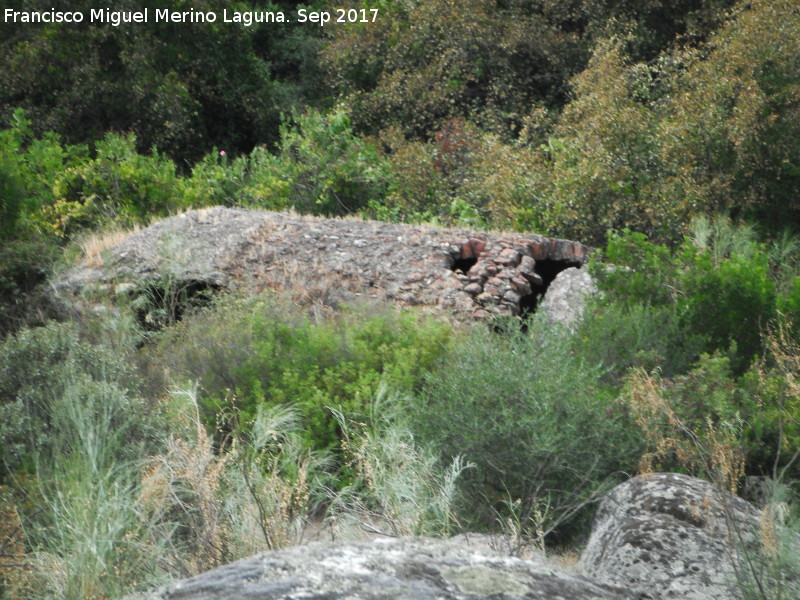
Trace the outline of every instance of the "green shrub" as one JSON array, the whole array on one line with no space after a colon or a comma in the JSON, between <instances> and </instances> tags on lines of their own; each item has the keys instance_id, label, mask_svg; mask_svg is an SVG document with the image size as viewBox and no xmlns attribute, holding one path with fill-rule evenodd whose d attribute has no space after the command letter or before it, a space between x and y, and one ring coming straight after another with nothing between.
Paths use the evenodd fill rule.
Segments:
<instances>
[{"instance_id":1,"label":"green shrub","mask_svg":"<svg viewBox=\"0 0 800 600\"><path fill-rule=\"evenodd\" d=\"M460 455L477 467L464 473L461 488L467 502L460 517L472 525L488 526L498 512L505 521L504 505L520 503L527 515L540 515L535 525L540 538L558 529L563 533L587 516L585 505L608 484L636 465L638 445L636 434L624 408L601 380L602 370L579 359L571 349L573 341L566 332L535 321L528 334L519 333L518 328L510 325L502 335L478 328L449 353L421 391L413 409L414 429L421 442L437 449L446 462Z\"/></svg>"},{"instance_id":2,"label":"green shrub","mask_svg":"<svg viewBox=\"0 0 800 600\"><path fill-rule=\"evenodd\" d=\"M51 302L42 294L41 286L52 273L55 265L61 253L59 248L52 238L35 236L28 238L11 240L4 243L0 249L0 338L27 325L32 326L40 323L55 312Z\"/></svg>"},{"instance_id":3,"label":"green shrub","mask_svg":"<svg viewBox=\"0 0 800 600\"><path fill-rule=\"evenodd\" d=\"M421 535L446 536L461 531L456 512L458 493L458 479L464 471L474 467L456 456L447 468L432 449L421 447L408 426L407 413L414 399L397 397L382 386L369 406L365 420L354 421L336 410L335 415L341 431L346 470L352 480L333 494L328 515L341 525L354 522L364 529L377 531L390 535Z\"/></svg>"},{"instance_id":4,"label":"green shrub","mask_svg":"<svg viewBox=\"0 0 800 600\"><path fill-rule=\"evenodd\" d=\"M742 475L768 476L787 481L795 480L800 470L797 464L798 422L800 408L787 363L793 360L787 353L797 351L796 345L787 349L785 339L778 344L778 338L771 337L772 354L779 366L767 367L765 363L741 377L735 377L728 357L717 355L703 355L686 374L665 378L655 373L648 375L641 369L634 369L629 375L623 395L630 403L650 442L649 459L652 467L662 470L688 471L692 474L714 480L718 466L710 464L711 448L720 443L741 463L741 471L733 469L730 474L734 478L726 484L740 485Z\"/></svg>"},{"instance_id":5,"label":"green shrub","mask_svg":"<svg viewBox=\"0 0 800 600\"><path fill-rule=\"evenodd\" d=\"M132 441L141 434L143 407L132 400L127 393L111 383L78 379L66 383L49 404L49 416L54 425L46 437L41 432L32 440L36 457L35 478L28 483L31 503L23 509L21 517L29 550L23 564L26 587L38 598L64 598L71 600L120 597L137 581L154 581L159 572L158 559L168 541L153 534L138 508L137 483L141 459L147 454ZM35 423L36 414L22 415L21 422Z\"/></svg>"},{"instance_id":6,"label":"green shrub","mask_svg":"<svg viewBox=\"0 0 800 600\"><path fill-rule=\"evenodd\" d=\"M382 2L378 21L366 27L338 28L320 56L342 96L346 98L358 130L375 135L388 126L401 127L407 137L427 136L451 118L468 118L504 135L514 130L533 105L563 97L567 77L579 69L587 53L576 35L565 33L541 17L536 9L517 3L496 6L477 0L465 0L457 5L447 0L433 0L418 5L408 2Z\"/></svg>"},{"instance_id":7,"label":"green shrub","mask_svg":"<svg viewBox=\"0 0 800 600\"><path fill-rule=\"evenodd\" d=\"M50 324L39 328L23 330L0 344L0 435L4 479L14 485L20 500L16 506L24 532L26 553L21 557L15 582L35 598L116 598L130 590L131 583L152 581L160 572L158 560L166 540L150 530L138 507L137 486L142 458L159 449L160 428L164 426L156 411L135 393L135 377L123 353L82 341L75 324Z\"/></svg>"},{"instance_id":8,"label":"green shrub","mask_svg":"<svg viewBox=\"0 0 800 600\"><path fill-rule=\"evenodd\" d=\"M516 147L503 143L497 135L480 131L474 124L460 119L453 119L444 123L429 142L406 141L397 128L381 133L381 142L388 150L387 159L391 172L390 186L385 198L371 203L365 213L381 220L428 221L442 224L507 230L537 227L540 223L536 207L530 205L534 194L534 182L529 175L532 158L531 152L526 147Z\"/></svg>"},{"instance_id":9,"label":"green shrub","mask_svg":"<svg viewBox=\"0 0 800 600\"><path fill-rule=\"evenodd\" d=\"M63 146L55 134L47 133L38 138L33 135L30 121L21 109L17 109L12 116L8 128L0 131L0 215L2 219L0 226L0 239L28 238L35 236L46 238L57 232L58 224L50 220L48 212L58 199L52 188L64 171L85 163L87 159L85 147Z\"/></svg>"},{"instance_id":10,"label":"green shrub","mask_svg":"<svg viewBox=\"0 0 800 600\"><path fill-rule=\"evenodd\" d=\"M731 348L736 353L732 358L732 366L735 372L742 373L763 350L762 335L765 327L777 316L775 287L769 276L768 265L763 255L757 260L749 260L738 257L732 257L715 267L707 255L690 252L683 259L690 265L678 280L684 295L676 302L680 310L684 310L684 320L691 329L709 337L707 351Z\"/></svg>"},{"instance_id":11,"label":"green shrub","mask_svg":"<svg viewBox=\"0 0 800 600\"><path fill-rule=\"evenodd\" d=\"M797 221L800 174L796 161L800 123L797 100L800 47L796 33L800 23L792 0L740 3L704 44L678 44L650 60L636 61L636 39L622 22L610 23L605 34L618 33L596 43L589 65L572 79L573 96L550 133L532 174L537 180L540 201L546 208L549 226L560 236L602 244L608 230L626 227L663 242L678 243L694 216L720 214L751 219L776 232ZM645 11L651 18L659 9Z\"/></svg>"},{"instance_id":12,"label":"green shrub","mask_svg":"<svg viewBox=\"0 0 800 600\"><path fill-rule=\"evenodd\" d=\"M93 144L110 131L133 132L139 143L137 149L143 153L156 146L187 170L214 145L235 154L246 152L259 143L275 143L282 113L325 92L324 78L316 76L315 56L317 28L277 27L272 24L255 24L251 27L231 27L218 23L173 23L161 21L130 35L120 27L72 27L60 22L42 27L13 24L0 39L0 51L4 57L0 75L0 118L5 117L15 106L23 106L33 117L37 132L53 130L71 143ZM197 12L218 11L230 7L216 0L199 0L192 6ZM88 15L92 2L79 0L70 7ZM132 0L122 0L118 10L140 10Z\"/></svg>"},{"instance_id":13,"label":"green shrub","mask_svg":"<svg viewBox=\"0 0 800 600\"><path fill-rule=\"evenodd\" d=\"M137 153L134 135L107 134L104 140L95 144L96 158L79 166L64 171L55 183L54 189L57 199L51 210L51 220L62 235L71 235L81 228L93 228L112 224L123 227L144 222L154 216L165 216L186 206L182 180L178 177L174 163L154 149L151 157Z\"/></svg>"},{"instance_id":14,"label":"green shrub","mask_svg":"<svg viewBox=\"0 0 800 600\"><path fill-rule=\"evenodd\" d=\"M151 360L169 366L175 375L198 380L203 389L202 400L207 421L212 422L219 410L234 411L243 425L253 418L259 405L272 406L292 403L302 412L305 441L315 449L338 446L337 424L329 408L335 408L354 419L363 413L383 381L403 391L412 391L446 349L451 333L448 325L410 313L398 313L391 310L365 313L359 309L346 310L335 316L311 320L277 298L263 296L246 300L233 300L185 320L164 336Z\"/></svg>"},{"instance_id":15,"label":"green shrub","mask_svg":"<svg viewBox=\"0 0 800 600\"><path fill-rule=\"evenodd\" d=\"M384 197L388 183L388 172L386 162L373 145L353 133L349 118L343 109L337 108L326 115L312 110L302 114L295 114L281 126L278 156L270 157L258 149L251 157L248 183L245 189L245 204L273 209L296 208L299 212L332 216L351 214L375 200Z\"/></svg>"},{"instance_id":16,"label":"green shrub","mask_svg":"<svg viewBox=\"0 0 800 600\"><path fill-rule=\"evenodd\" d=\"M705 343L702 333L692 331L681 319L677 308L673 305L625 304L598 298L588 304L576 334L579 345L576 350L588 364L601 365L605 371L605 380L615 386L625 375L630 368L641 368L649 372L657 368L666 376L685 373L699 355Z\"/></svg>"},{"instance_id":17,"label":"green shrub","mask_svg":"<svg viewBox=\"0 0 800 600\"><path fill-rule=\"evenodd\" d=\"M663 169L659 155L658 119L651 107L636 96L638 90L650 87L648 68L637 70L625 58L622 39L611 39L599 43L588 67L573 79L575 98L567 104L547 143L541 146L541 156L533 171L538 183L538 194L548 214L548 225L559 235L601 245L608 231L625 227L662 239L673 240L681 234L689 215L678 196L661 195Z\"/></svg>"},{"instance_id":18,"label":"green shrub","mask_svg":"<svg viewBox=\"0 0 800 600\"><path fill-rule=\"evenodd\" d=\"M26 329L7 339L0 346L0 439L3 447L3 468L11 472L31 469L39 455L49 456L56 444L69 442L68 419L64 422L58 410L70 410L70 404L63 399L68 395L72 402L86 403L84 414L87 418L108 419L110 424L117 428L117 420L142 414L143 401L128 391L135 389L135 376L123 356L102 347L94 346L80 340L76 326L71 324L51 324L37 329ZM126 431L130 436L118 450L128 446L131 453L135 453L136 440L141 440L148 430L156 427L142 419L137 430Z\"/></svg>"},{"instance_id":19,"label":"green shrub","mask_svg":"<svg viewBox=\"0 0 800 600\"><path fill-rule=\"evenodd\" d=\"M600 288L606 293L609 300L627 306L672 307L680 325L676 333L684 338L670 343L689 348L694 347L697 338L705 339L699 350L709 353L719 350L731 353L732 367L740 375L763 350L761 334L777 315L777 299L775 285L771 279L768 255L759 245L749 244L744 251L726 255L710 249L699 249L688 240L673 253L667 247L648 242L643 235L628 233L611 238L607 247L607 261L624 268L598 270Z\"/></svg>"}]
</instances>

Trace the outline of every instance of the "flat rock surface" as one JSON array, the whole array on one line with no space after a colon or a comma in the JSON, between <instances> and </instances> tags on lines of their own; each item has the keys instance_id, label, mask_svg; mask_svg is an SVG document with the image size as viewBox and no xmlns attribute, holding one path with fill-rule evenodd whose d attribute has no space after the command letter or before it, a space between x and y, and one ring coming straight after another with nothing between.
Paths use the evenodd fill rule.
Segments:
<instances>
[{"instance_id":1,"label":"flat rock surface","mask_svg":"<svg viewBox=\"0 0 800 600\"><path fill-rule=\"evenodd\" d=\"M550 566L542 559L523 559L506 556L494 551L481 541L473 542L470 537L459 536L450 540L437 540L422 538L381 539L370 542L343 544L313 544L256 555L162 588L146 595L136 596L136 600L201 600L244 599L275 600L281 599L438 600L474 600L488 598L500 600L605 600L640 599L644 597L612 585L597 583L583 576Z\"/></svg>"},{"instance_id":2,"label":"flat rock surface","mask_svg":"<svg viewBox=\"0 0 800 600\"><path fill-rule=\"evenodd\" d=\"M329 302L348 301L361 297L391 300L404 305L439 306L461 316L481 318L496 313L519 314L528 298L542 293L547 286L537 272L537 263L557 261L566 267L583 265L590 249L580 243L535 235L487 233L346 219L327 219L264 211L216 207L191 211L158 222L60 275L53 283L54 293L74 300L91 298L97 293L125 294L151 279L184 284L202 284L219 288L283 289L308 298L330 296Z\"/></svg>"}]
</instances>

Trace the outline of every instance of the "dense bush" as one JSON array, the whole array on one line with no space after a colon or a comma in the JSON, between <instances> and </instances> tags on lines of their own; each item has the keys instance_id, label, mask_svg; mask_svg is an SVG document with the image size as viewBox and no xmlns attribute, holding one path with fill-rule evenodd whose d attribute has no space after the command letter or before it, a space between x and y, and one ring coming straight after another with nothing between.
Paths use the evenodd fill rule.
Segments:
<instances>
[{"instance_id":1,"label":"dense bush","mask_svg":"<svg viewBox=\"0 0 800 600\"><path fill-rule=\"evenodd\" d=\"M96 158L64 171L54 183L53 190L56 197L54 205L45 212L61 235L71 235L82 229L93 229L104 225L127 226L147 221L153 215L167 215L185 207L182 180L176 175L175 163L155 151L149 156L136 152L135 137L109 134L95 145Z\"/></svg>"},{"instance_id":2,"label":"dense bush","mask_svg":"<svg viewBox=\"0 0 800 600\"><path fill-rule=\"evenodd\" d=\"M570 95L570 77L582 71L597 40L618 30L630 31L629 50L637 60L650 60L674 42L676 34L702 40L716 23L720 12L730 1L706 3L702 6L683 0L634 3L598 0L554 1L432 0L424 2L374 2L369 5L380 9L378 22L362 27L338 28L322 52L322 60L342 97L350 107L357 130L374 134L388 127L399 126L407 137L428 138L452 118L466 118L506 139L517 137L533 107L561 108Z\"/></svg>"},{"instance_id":3,"label":"dense bush","mask_svg":"<svg viewBox=\"0 0 800 600\"><path fill-rule=\"evenodd\" d=\"M18 239L6 242L0 249L0 337L16 331L25 326L40 323L52 314L52 305L41 293L41 286L52 273L53 267L61 253L53 241L43 237L32 237L27 239Z\"/></svg>"},{"instance_id":4,"label":"dense bush","mask_svg":"<svg viewBox=\"0 0 800 600\"><path fill-rule=\"evenodd\" d=\"M747 244L737 252L715 258L713 250L699 248L689 240L673 253L667 247L646 241L642 234L628 234L612 237L607 247L607 260L622 268L599 271L601 287L612 301L628 306L638 305L673 308L680 328L675 332L685 338L671 343L696 349L697 336L701 339L700 350L710 353L716 351L730 352L733 370L740 375L763 350L762 335L768 326L778 315L776 286L770 276L768 252L756 244Z\"/></svg>"},{"instance_id":5,"label":"dense bush","mask_svg":"<svg viewBox=\"0 0 800 600\"><path fill-rule=\"evenodd\" d=\"M481 0L454 2L450 0L434 0L427 2L381 2L379 21L367 27L337 28L334 38L323 51L323 60L340 92L350 105L357 130L374 134L391 125L400 127L406 136L425 137L453 117L470 118L489 128L507 135L520 126L521 120L535 103L554 103L564 98L567 79L581 63L586 50L576 35L553 26L538 14L516 3L512 8Z\"/></svg>"},{"instance_id":6,"label":"dense bush","mask_svg":"<svg viewBox=\"0 0 800 600\"><path fill-rule=\"evenodd\" d=\"M460 455L477 466L463 473L463 490L467 503L461 516L469 525L491 525L496 517L508 518L507 508L516 507L529 534L547 534L560 527L561 533L587 515L584 505L609 484L634 468L639 444L626 411L616 400L614 391L602 383L601 369L580 359L572 349L573 340L565 332L536 323L526 335L510 326L504 335L476 329L466 342L447 355L433 376L429 377L414 408L414 427L422 441L433 445L448 461Z\"/></svg>"},{"instance_id":7,"label":"dense bush","mask_svg":"<svg viewBox=\"0 0 800 600\"><path fill-rule=\"evenodd\" d=\"M169 367L175 376L199 380L206 421L213 422L220 410L246 427L260 406L295 405L302 414L305 442L320 450L338 445L337 423L330 409L335 409L355 419L362 415L382 384L389 384L402 393L412 391L444 352L451 334L450 326L411 313L347 310L336 316L312 320L275 299L264 297L234 301L182 321L160 341L151 360Z\"/></svg>"},{"instance_id":8,"label":"dense bush","mask_svg":"<svg viewBox=\"0 0 800 600\"><path fill-rule=\"evenodd\" d=\"M396 128L382 132L380 140L387 150L389 184L385 199L370 203L365 214L382 220L431 221L447 225L463 225L484 228L522 229L538 222L535 213L529 207L534 191L534 182L528 174L532 158L527 148L515 148L503 143L496 134L482 132L472 123L459 119L453 119L444 123L429 142L407 141Z\"/></svg>"},{"instance_id":9,"label":"dense bush","mask_svg":"<svg viewBox=\"0 0 800 600\"><path fill-rule=\"evenodd\" d=\"M135 388L135 377L124 357L103 347L92 345L80 339L77 327L72 324L51 324L40 328L24 330L4 341L0 347L0 433L3 449L3 469L12 472L31 468L39 455L48 456L54 443L62 437L69 444L70 436L66 433L70 420L71 403L86 403L83 412L86 418L109 420L105 425L117 428L117 420L141 413L145 402L129 391ZM134 453L135 438L125 439Z\"/></svg>"},{"instance_id":10,"label":"dense bush","mask_svg":"<svg viewBox=\"0 0 800 600\"><path fill-rule=\"evenodd\" d=\"M550 139L541 148L541 156L535 172L539 180L539 199L550 220L547 224L563 235L600 244L608 231L624 227L673 240L688 220L688 215L680 196L661 195L662 171L659 155L658 119L651 107L636 96L649 88L648 73L628 64L620 40L611 39L599 44L587 68L573 80L575 98L565 108Z\"/></svg>"},{"instance_id":11,"label":"dense bush","mask_svg":"<svg viewBox=\"0 0 800 600\"><path fill-rule=\"evenodd\" d=\"M800 21L792 1L744 3L703 45L666 51L653 61L637 62L626 50L630 37L613 37L598 44L588 67L573 80L575 98L567 104L546 145L537 172L540 179L540 199L552 214L550 225L563 235L602 243L607 229L627 227L665 241L678 242L693 216L724 213L734 217L746 215L774 231L797 221L798 175L794 157L797 153L798 32Z\"/></svg>"},{"instance_id":12,"label":"dense bush","mask_svg":"<svg viewBox=\"0 0 800 600\"><path fill-rule=\"evenodd\" d=\"M292 207L301 212L333 216L351 214L366 206L371 201L380 201L386 193L388 182L387 164L372 144L353 134L349 118L343 109L339 108L326 115L314 111L294 115L291 123L282 124L278 154L272 161L251 172L251 186L257 190L252 205L278 209Z\"/></svg>"},{"instance_id":13,"label":"dense bush","mask_svg":"<svg viewBox=\"0 0 800 600\"><path fill-rule=\"evenodd\" d=\"M727 357L705 355L685 374L663 379L658 373L647 374L639 368L630 371L623 393L649 446L641 462L644 470L684 471L717 482L720 476L726 487L735 492L743 483L743 475L767 476L778 482L795 482L800 472L797 462L798 418L800 406L790 378L795 367L787 364L796 359L797 345L771 336L772 358L742 377L734 377Z\"/></svg>"},{"instance_id":14,"label":"dense bush","mask_svg":"<svg viewBox=\"0 0 800 600\"><path fill-rule=\"evenodd\" d=\"M798 97L800 81L800 16L793 1L779 0L743 4L732 19L711 38L707 47L702 48L667 76L669 101L663 101L661 133L663 153L667 166L666 193L684 198L701 212L729 211L734 215L748 215L775 232L798 220L800 176L796 162L800 116Z\"/></svg>"},{"instance_id":15,"label":"dense bush","mask_svg":"<svg viewBox=\"0 0 800 600\"><path fill-rule=\"evenodd\" d=\"M591 300L585 310L585 317L578 326L576 334L581 343L580 354L589 364L602 365L605 380L613 385L622 380L630 368L640 368L650 371L658 368L666 377L686 372L699 355L704 345L704 337L702 331L693 331L681 318L677 307L673 305L654 305L646 302L628 305L604 298Z\"/></svg>"},{"instance_id":16,"label":"dense bush","mask_svg":"<svg viewBox=\"0 0 800 600\"><path fill-rule=\"evenodd\" d=\"M46 219L43 213L55 203L56 197L53 187L64 172L86 161L87 151L86 147L64 146L55 134L48 133L38 137L33 134L32 123L22 110L16 110L8 121L8 127L0 132L0 212L3 218L0 227L0 236L6 240L37 235L46 238L56 230L56 224Z\"/></svg>"}]
</instances>

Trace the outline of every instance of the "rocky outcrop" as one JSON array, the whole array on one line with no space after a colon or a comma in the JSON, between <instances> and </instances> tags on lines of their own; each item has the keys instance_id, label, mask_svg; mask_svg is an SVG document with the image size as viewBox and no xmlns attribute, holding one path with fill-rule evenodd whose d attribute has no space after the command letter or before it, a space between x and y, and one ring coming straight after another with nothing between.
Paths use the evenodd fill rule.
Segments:
<instances>
[{"instance_id":1,"label":"rocky outcrop","mask_svg":"<svg viewBox=\"0 0 800 600\"><path fill-rule=\"evenodd\" d=\"M616 599L645 600L739 600L744 598L733 568L733 560L741 560L743 549L757 560L763 546L764 515L758 509L702 480L678 474L651 474L622 483L605 497L598 510L591 536L578 564L570 569L557 565L540 554L525 558L511 557L497 549L505 547L489 536L463 535L445 541L422 538L381 539L357 543L319 543L260 554L139 596L135 600L214 600L226 598L272 600L296 598L319 600L334 598L358 598L364 600L467 599L590 600Z\"/></svg>"},{"instance_id":2,"label":"rocky outcrop","mask_svg":"<svg viewBox=\"0 0 800 600\"><path fill-rule=\"evenodd\" d=\"M482 537L460 537L450 540L437 540L421 538L382 539L376 541L341 545L313 544L254 556L165 587L150 594L139 596L137 600L205 600L242 599L277 600L292 599L321 600L334 598L368 600L474 600L492 598L507 600L637 600L645 597L619 587L595 582L585 577L549 565L542 559L523 559L505 556L491 549Z\"/></svg>"},{"instance_id":3,"label":"rocky outcrop","mask_svg":"<svg viewBox=\"0 0 800 600\"><path fill-rule=\"evenodd\" d=\"M606 496L599 506L590 540L581 557L581 563L584 573L599 580L626 587L657 591L657 598L691 600L737 600L743 597L734 569L736 549L747 549L756 557L760 548L759 525L760 511L740 498L720 491L707 482L684 475L662 473L636 477L619 486Z\"/></svg>"},{"instance_id":4,"label":"rocky outcrop","mask_svg":"<svg viewBox=\"0 0 800 600\"><path fill-rule=\"evenodd\" d=\"M320 298L332 304L362 298L388 299L404 305L421 305L444 308L459 316L481 318L500 313L518 314L534 308L554 276L564 268L583 265L590 249L580 243L534 235L506 235L345 219L323 219L292 214L218 207L192 211L160 221L104 251L99 259L89 260L54 280L53 291L72 300L89 302L100 294L129 294L147 282L164 281L193 290L249 288L287 290L304 298Z\"/></svg>"}]
</instances>

